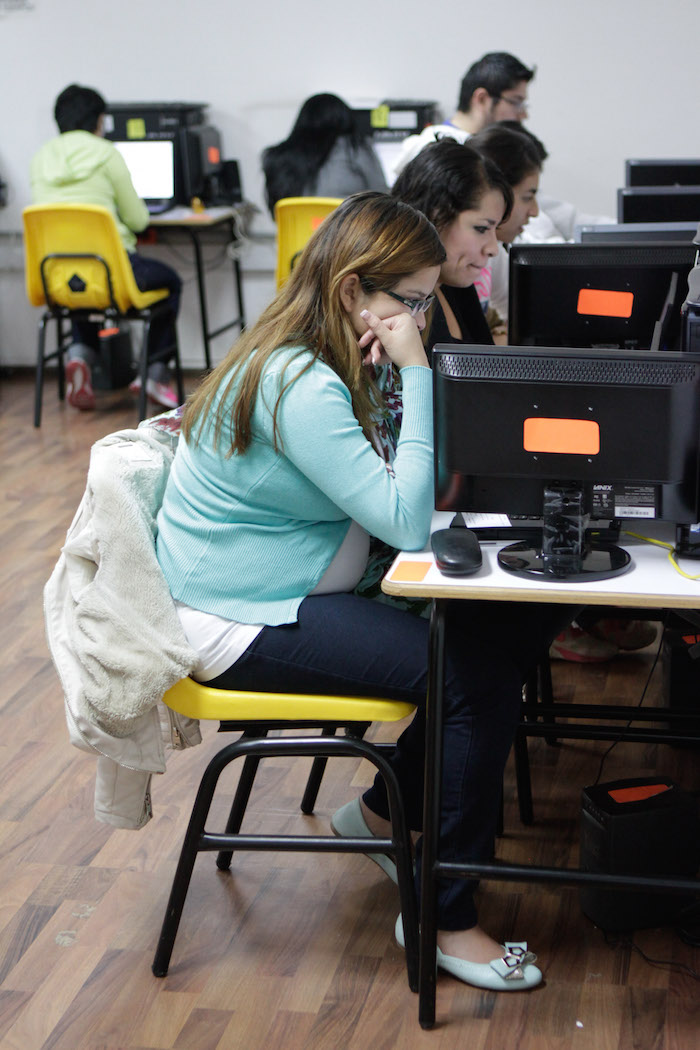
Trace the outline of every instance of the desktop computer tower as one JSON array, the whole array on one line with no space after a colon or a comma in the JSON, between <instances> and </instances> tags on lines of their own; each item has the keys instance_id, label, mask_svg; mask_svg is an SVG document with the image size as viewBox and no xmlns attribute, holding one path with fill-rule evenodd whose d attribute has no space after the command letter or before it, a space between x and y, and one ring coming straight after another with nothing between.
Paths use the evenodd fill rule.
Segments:
<instances>
[{"instance_id":1,"label":"desktop computer tower","mask_svg":"<svg viewBox=\"0 0 700 1050\"><path fill-rule=\"evenodd\" d=\"M669 721L669 728L675 732L693 734L697 737L700 733L700 659L696 652L696 646L700 651L700 634L696 628L675 618L664 629L661 655L663 692L664 702L675 715L686 712L694 718L675 718Z\"/></svg>"},{"instance_id":2,"label":"desktop computer tower","mask_svg":"<svg viewBox=\"0 0 700 1050\"><path fill-rule=\"evenodd\" d=\"M171 143L170 180L170 204L189 205L193 198L200 198L205 204L212 203L210 187L221 175L221 138L218 129L206 122L207 105L202 103L170 102L143 102L121 103L117 102L108 104L105 137L118 144L151 143ZM141 196L149 199L150 195L142 192ZM132 178L139 189L132 169Z\"/></svg>"},{"instance_id":3,"label":"desktop computer tower","mask_svg":"<svg viewBox=\"0 0 700 1050\"><path fill-rule=\"evenodd\" d=\"M672 780L661 776L621 780L585 788L582 795L580 868L586 871L625 875L695 877L700 863L700 824L697 800L680 789ZM602 887L582 887L580 894L582 910L598 926L606 931L619 932L671 923L692 898L681 894L628 890L612 890Z\"/></svg>"}]
</instances>

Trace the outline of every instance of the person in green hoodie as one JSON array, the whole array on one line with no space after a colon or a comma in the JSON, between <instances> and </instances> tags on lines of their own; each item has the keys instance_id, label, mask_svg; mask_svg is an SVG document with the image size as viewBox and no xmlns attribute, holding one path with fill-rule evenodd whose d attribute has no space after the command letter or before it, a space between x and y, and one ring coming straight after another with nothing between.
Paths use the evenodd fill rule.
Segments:
<instances>
[{"instance_id":1,"label":"person in green hoodie","mask_svg":"<svg viewBox=\"0 0 700 1050\"><path fill-rule=\"evenodd\" d=\"M171 309L153 322L149 337L149 353L155 354L175 346L175 326L182 284L175 270L158 260L136 253L136 234L148 226L149 214L146 204L137 194L128 169L121 155L112 143L102 137L106 102L96 90L71 83L56 99L54 115L60 134L43 145L32 159L30 173L33 203L82 203L105 206L114 215L121 238L130 260L137 286L143 291L167 287L170 293L167 303ZM73 330L74 341L66 368L68 401L79 409L93 409L95 404L91 371L97 349L98 326L90 322L75 322ZM147 391L152 400L167 408L177 407L178 401L170 383L170 371L164 358L160 357L149 366Z\"/></svg>"}]
</instances>

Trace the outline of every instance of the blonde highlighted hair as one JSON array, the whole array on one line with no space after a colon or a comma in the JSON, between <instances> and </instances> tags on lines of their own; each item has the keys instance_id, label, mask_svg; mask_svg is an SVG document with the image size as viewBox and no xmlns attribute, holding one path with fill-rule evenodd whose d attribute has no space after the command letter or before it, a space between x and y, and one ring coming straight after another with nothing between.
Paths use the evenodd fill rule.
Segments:
<instances>
[{"instance_id":1,"label":"blonde highlighted hair","mask_svg":"<svg viewBox=\"0 0 700 1050\"><path fill-rule=\"evenodd\" d=\"M251 422L261 379L269 360L281 347L299 347L300 353L311 352L312 361L321 360L333 369L350 391L354 413L366 434L370 433L379 397L364 367L351 321L341 302L341 285L347 274L356 273L364 285L378 291L393 289L402 279L426 267L441 265L446 255L434 226L412 207L383 193L366 192L350 196L321 223L302 253L289 279L252 328L244 332L225 358L203 382L186 405L182 427L185 437L196 442L213 411L214 447L221 445L226 432L226 455L245 452L251 441ZM283 385L274 411L276 440L276 420L280 399L298 373ZM229 398L235 386L236 392L232 407Z\"/></svg>"}]
</instances>

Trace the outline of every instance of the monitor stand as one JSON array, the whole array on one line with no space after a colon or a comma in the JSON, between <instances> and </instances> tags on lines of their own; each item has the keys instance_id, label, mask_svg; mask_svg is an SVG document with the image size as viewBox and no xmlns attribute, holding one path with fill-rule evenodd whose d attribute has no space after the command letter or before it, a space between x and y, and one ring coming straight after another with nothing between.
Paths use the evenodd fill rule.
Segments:
<instances>
[{"instance_id":1,"label":"monitor stand","mask_svg":"<svg viewBox=\"0 0 700 1050\"><path fill-rule=\"evenodd\" d=\"M498 563L504 570L523 577L541 580L579 582L602 580L624 573L631 564L631 557L624 549L616 545L592 541L586 535L587 515L584 511L584 492L579 484L562 482L547 486L544 493L542 541L540 546L532 546L527 540L512 544L502 549L498 555Z\"/></svg>"}]
</instances>

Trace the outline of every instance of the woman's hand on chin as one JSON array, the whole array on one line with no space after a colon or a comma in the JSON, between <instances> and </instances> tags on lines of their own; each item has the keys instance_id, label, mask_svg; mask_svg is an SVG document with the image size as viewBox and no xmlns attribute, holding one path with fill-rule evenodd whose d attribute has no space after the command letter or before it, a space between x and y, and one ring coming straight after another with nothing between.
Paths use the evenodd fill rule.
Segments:
<instances>
[{"instance_id":1,"label":"woman's hand on chin","mask_svg":"<svg viewBox=\"0 0 700 1050\"><path fill-rule=\"evenodd\" d=\"M399 369L409 365L429 366L416 321L407 313L400 313L382 320L370 311L364 310L361 315L368 326L368 331L363 334L357 342L363 353L363 364L368 365L379 365L391 362Z\"/></svg>"}]
</instances>

